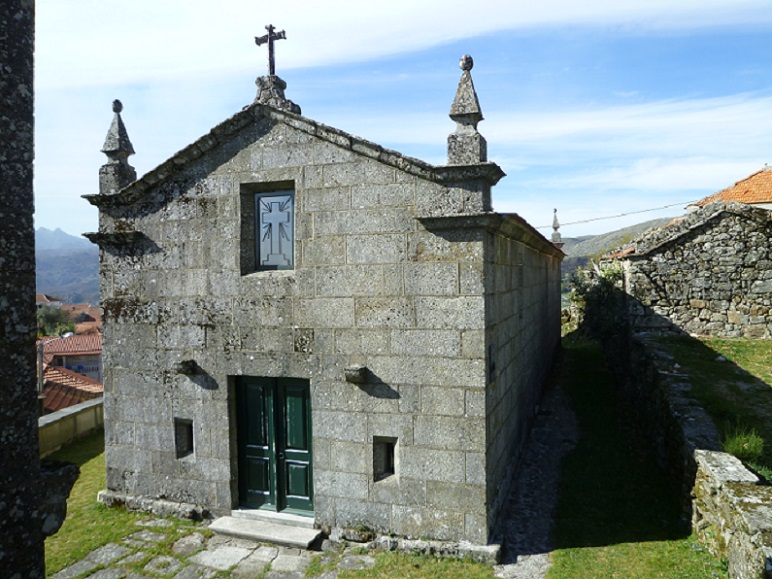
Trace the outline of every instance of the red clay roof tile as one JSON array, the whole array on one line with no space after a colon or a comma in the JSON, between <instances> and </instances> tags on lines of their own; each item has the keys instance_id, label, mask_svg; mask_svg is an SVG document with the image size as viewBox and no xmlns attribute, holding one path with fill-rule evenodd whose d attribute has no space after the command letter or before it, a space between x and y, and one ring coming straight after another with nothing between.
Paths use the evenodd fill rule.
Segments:
<instances>
[{"instance_id":1,"label":"red clay roof tile","mask_svg":"<svg viewBox=\"0 0 772 579\"><path fill-rule=\"evenodd\" d=\"M719 202L736 201L747 204L772 203L772 167L765 166L763 169L739 181L732 186L707 197L692 204L692 206L702 207L714 202Z\"/></svg>"}]
</instances>

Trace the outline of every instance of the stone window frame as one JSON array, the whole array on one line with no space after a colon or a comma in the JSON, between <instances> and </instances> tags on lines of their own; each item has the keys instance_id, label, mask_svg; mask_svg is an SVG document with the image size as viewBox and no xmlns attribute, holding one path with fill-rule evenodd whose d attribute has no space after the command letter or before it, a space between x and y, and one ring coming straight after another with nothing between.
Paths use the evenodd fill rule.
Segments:
<instances>
[{"instance_id":1,"label":"stone window frame","mask_svg":"<svg viewBox=\"0 0 772 579\"><path fill-rule=\"evenodd\" d=\"M389 480L398 476L399 465L398 450L399 441L397 437L373 436L373 478L375 482Z\"/></svg>"},{"instance_id":2,"label":"stone window frame","mask_svg":"<svg viewBox=\"0 0 772 579\"><path fill-rule=\"evenodd\" d=\"M194 437L193 420L189 419L174 417L175 452L177 460L194 455L195 448Z\"/></svg>"},{"instance_id":3,"label":"stone window frame","mask_svg":"<svg viewBox=\"0 0 772 579\"><path fill-rule=\"evenodd\" d=\"M239 256L241 275L247 275L261 272L294 271L297 263L295 231L297 220L297 191L293 180L259 183L242 183L240 189L240 214L241 234ZM259 231L256 213L256 200L260 197L269 195L273 193L279 193L291 192L292 198L292 264L287 267L260 267L259 262L259 248L258 241Z\"/></svg>"}]
</instances>

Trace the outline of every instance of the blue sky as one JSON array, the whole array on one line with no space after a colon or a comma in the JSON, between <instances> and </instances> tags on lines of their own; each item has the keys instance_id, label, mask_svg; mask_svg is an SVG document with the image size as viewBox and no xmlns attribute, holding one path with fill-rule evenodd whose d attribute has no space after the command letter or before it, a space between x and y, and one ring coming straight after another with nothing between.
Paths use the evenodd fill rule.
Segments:
<instances>
[{"instance_id":1,"label":"blue sky","mask_svg":"<svg viewBox=\"0 0 772 579\"><path fill-rule=\"evenodd\" d=\"M455 127L447 115L459 79L458 58L468 52L476 60L472 73L485 118L478 128L488 141L489 157L508 173L494 190L494 209L519 214L538 227L551 224L552 209L557 207L564 237L595 234L656 217L681 214L683 204L727 187L772 161L772 66L769 56L772 11L767 0L625 0L595 0L590 7L568 0L544 0L536 6L523 0L479 0L475 4L453 0L395 0L379 4L347 0L310 1L178 0L118 2L114 0L38 0L36 70L36 225L76 234L97 229L97 213L79 195L97 193L97 172L105 157L99 152L112 117L111 101L118 97L124 104L123 118L137 154L129 159L142 175L254 99L254 77L265 74L266 50L253 44L269 22L286 31L288 39L277 42L277 73L288 82L287 96L300 105L308 117L437 165L445 162L447 136ZM631 216L571 224L626 213ZM661 211L633 213L675 204Z\"/></svg>"}]
</instances>

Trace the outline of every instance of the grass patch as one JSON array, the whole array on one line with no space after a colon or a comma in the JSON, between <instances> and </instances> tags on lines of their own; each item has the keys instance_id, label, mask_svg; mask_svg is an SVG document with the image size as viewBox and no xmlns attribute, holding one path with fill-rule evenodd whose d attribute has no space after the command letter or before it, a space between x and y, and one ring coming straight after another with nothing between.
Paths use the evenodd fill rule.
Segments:
<instances>
[{"instance_id":1,"label":"grass patch","mask_svg":"<svg viewBox=\"0 0 772 579\"><path fill-rule=\"evenodd\" d=\"M596 344L569 337L564 340L564 347L554 376L568 394L577 417L581 434L577 447L566 456L563 463L553 539L556 549L551 557L553 564L547 575L548 579L605 577L678 578L726 577L723 565L715 560L689 534L681 518L680 500L673 491L667 474L659 468L647 448L639 443L630 428L629 414Z\"/></svg>"},{"instance_id":2,"label":"grass patch","mask_svg":"<svg viewBox=\"0 0 772 579\"><path fill-rule=\"evenodd\" d=\"M61 450L50 457L51 459L72 462L80 467L80 475L73 488L67 503L67 516L59 532L45 540L46 572L48 576L82 559L92 550L110 542L119 540L138 529L134 523L142 518L140 515L120 509L108 509L96 501L97 493L105 488L104 436L103 432L99 432Z\"/></svg>"},{"instance_id":3,"label":"grass patch","mask_svg":"<svg viewBox=\"0 0 772 579\"><path fill-rule=\"evenodd\" d=\"M396 577L403 579L434 579L438 578L447 579L492 579L494 575L490 566L465 560L441 558L419 555L406 555L395 553L380 553L375 556L375 565L372 569L358 570L344 570L338 575L339 579L392 579Z\"/></svg>"},{"instance_id":4,"label":"grass patch","mask_svg":"<svg viewBox=\"0 0 772 579\"><path fill-rule=\"evenodd\" d=\"M120 508L107 508L96 500L98 491L105 489L104 432L98 432L67 447L52 455L50 459L76 463L80 468L80 475L73 488L67 502L67 516L59 532L45 540L46 573L48 577L84 558L89 552L108 543L121 541L124 537L144 529L134 523L150 518L147 514L131 512ZM143 550L150 554L165 553L179 536L181 530L192 530L193 522L172 519L173 526L147 530L168 534L169 540Z\"/></svg>"},{"instance_id":5,"label":"grass patch","mask_svg":"<svg viewBox=\"0 0 772 579\"><path fill-rule=\"evenodd\" d=\"M724 339L706 339L702 341L684 336L660 338L659 342L673 355L680 367L679 371L689 376L692 394L713 419L723 442L725 451L736 456L772 484L772 367L769 362L772 357L772 340Z\"/></svg>"},{"instance_id":6,"label":"grass patch","mask_svg":"<svg viewBox=\"0 0 772 579\"><path fill-rule=\"evenodd\" d=\"M693 536L683 540L627 543L612 546L568 549L553 554L554 566L548 571L547 578L594 579L683 579L724 578L728 577L725 564L712 558L704 547Z\"/></svg>"},{"instance_id":7,"label":"grass patch","mask_svg":"<svg viewBox=\"0 0 772 579\"><path fill-rule=\"evenodd\" d=\"M742 461L757 461L762 457L764 449L764 439L757 433L755 429L742 426L736 426L734 431L727 435L724 440L722 445L725 452L733 455Z\"/></svg>"},{"instance_id":8,"label":"grass patch","mask_svg":"<svg viewBox=\"0 0 772 579\"><path fill-rule=\"evenodd\" d=\"M315 556L311 561L305 570L304 577L309 578L317 577L328 571L334 570L340 559L340 554L335 552L331 553L326 553Z\"/></svg>"}]
</instances>

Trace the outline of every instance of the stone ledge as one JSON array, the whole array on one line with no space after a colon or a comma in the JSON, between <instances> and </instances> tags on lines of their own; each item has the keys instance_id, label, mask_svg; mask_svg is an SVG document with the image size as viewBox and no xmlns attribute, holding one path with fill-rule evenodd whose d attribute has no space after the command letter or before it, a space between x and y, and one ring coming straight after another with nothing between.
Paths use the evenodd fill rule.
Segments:
<instances>
[{"instance_id":1,"label":"stone ledge","mask_svg":"<svg viewBox=\"0 0 772 579\"><path fill-rule=\"evenodd\" d=\"M399 552L405 554L415 554L428 555L443 558L453 558L468 559L487 565L496 565L500 563L501 557L501 545L497 544L485 545L476 545L467 541L414 540L388 536L380 535L373 540L363 543L362 547L369 550L388 551ZM347 530L335 528L330 534L330 542L334 544L339 543L347 544Z\"/></svg>"},{"instance_id":2,"label":"stone ledge","mask_svg":"<svg viewBox=\"0 0 772 579\"><path fill-rule=\"evenodd\" d=\"M630 369L636 380L647 382L637 386L648 393L648 417L658 424L669 444L680 447L669 455L670 468L684 478L682 488L691 488L692 528L700 540L707 545L713 556L727 558L729 575L733 579L758 579L772 575L772 487L760 486L758 477L750 471L735 457L717 450L720 446L716 429L710 417L691 399L684 395L688 377L669 371L670 357L644 334L633 337L630 353ZM699 419L695 420L695 411L699 411Z\"/></svg>"},{"instance_id":3,"label":"stone ledge","mask_svg":"<svg viewBox=\"0 0 772 579\"><path fill-rule=\"evenodd\" d=\"M130 510L148 512L156 516L163 517L171 516L179 518L196 520L211 519L216 514L228 514L224 513L213 513L205 507L189 503L176 502L163 499L155 499L124 494L108 490L103 490L98 493L97 500L108 507L124 507Z\"/></svg>"}]
</instances>

